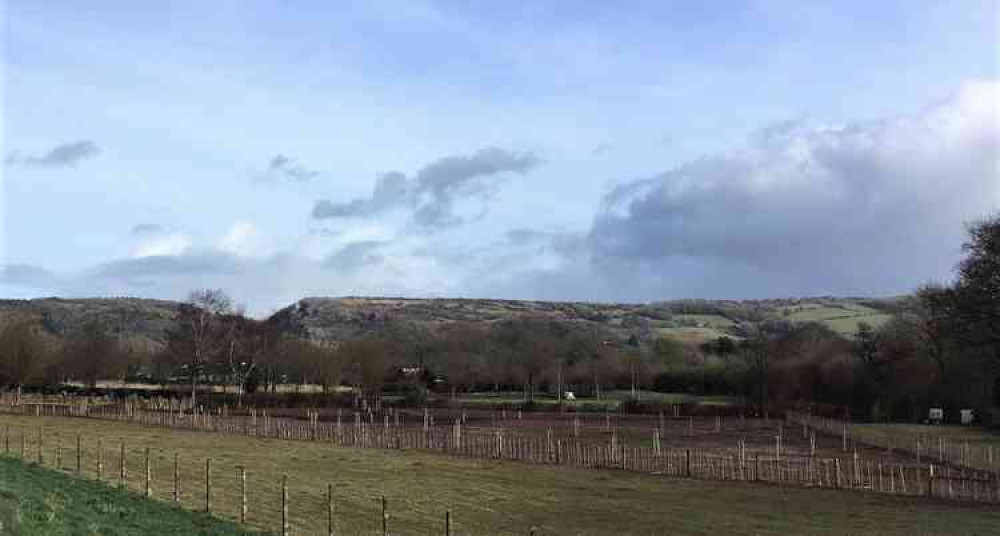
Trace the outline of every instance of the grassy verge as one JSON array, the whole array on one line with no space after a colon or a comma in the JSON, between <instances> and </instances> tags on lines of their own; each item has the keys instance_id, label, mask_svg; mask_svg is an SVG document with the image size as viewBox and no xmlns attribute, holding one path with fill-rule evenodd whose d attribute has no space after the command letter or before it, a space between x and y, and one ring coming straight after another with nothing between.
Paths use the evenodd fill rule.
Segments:
<instances>
[{"instance_id":1,"label":"grassy verge","mask_svg":"<svg viewBox=\"0 0 1000 536\"><path fill-rule=\"evenodd\" d=\"M203 499L205 457L211 457L216 478L212 504L217 515L233 518L238 510L236 465L247 468L251 524L274 530L279 518L280 475L287 475L293 534L326 534L326 485L333 484L337 534L378 534L381 517L379 498L384 495L389 503L391 535L442 535L445 511L452 512L452 535L526 534L534 526L538 535L835 535L995 535L1000 516L994 505L957 504L873 494L676 479L614 471L574 469L456 458L422 453L339 448L320 443L257 439L178 430L147 428L113 422L78 419L2 417L0 424L11 424L13 436L22 430L30 440L41 426L47 438L58 432L67 439L78 433L84 437L84 470L92 479L95 463L94 440L104 438L105 475L116 475L119 440L128 444L129 488L140 490L144 448L152 447L153 497L168 500L174 453L180 460L182 505L199 509ZM43 454L47 465L58 457L49 449ZM62 454L63 467L76 464L69 454ZM35 452L30 442L27 448L29 460Z\"/></svg>"},{"instance_id":2,"label":"grassy verge","mask_svg":"<svg viewBox=\"0 0 1000 536\"><path fill-rule=\"evenodd\" d=\"M175 535L235 536L247 533L234 525L206 515L175 508L99 484L61 474L53 470L27 465L9 458L0 458L0 535L100 536Z\"/></svg>"}]
</instances>

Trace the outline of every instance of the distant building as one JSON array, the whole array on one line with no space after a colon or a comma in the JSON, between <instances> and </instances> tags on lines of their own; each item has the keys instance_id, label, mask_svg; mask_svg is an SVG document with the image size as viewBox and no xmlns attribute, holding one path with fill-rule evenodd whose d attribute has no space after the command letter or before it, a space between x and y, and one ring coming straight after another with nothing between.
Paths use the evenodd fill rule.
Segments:
<instances>
[{"instance_id":1,"label":"distant building","mask_svg":"<svg viewBox=\"0 0 1000 536\"><path fill-rule=\"evenodd\" d=\"M418 365L404 365L399 369L400 373L404 376L415 376L420 374L423 372L423 368Z\"/></svg>"}]
</instances>

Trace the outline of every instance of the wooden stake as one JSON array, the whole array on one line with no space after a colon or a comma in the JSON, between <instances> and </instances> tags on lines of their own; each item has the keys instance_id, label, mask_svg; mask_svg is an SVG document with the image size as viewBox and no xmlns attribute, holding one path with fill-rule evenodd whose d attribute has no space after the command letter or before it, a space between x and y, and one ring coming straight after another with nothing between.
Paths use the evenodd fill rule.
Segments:
<instances>
[{"instance_id":1,"label":"wooden stake","mask_svg":"<svg viewBox=\"0 0 1000 536\"><path fill-rule=\"evenodd\" d=\"M179 473L179 455L175 453L173 462L173 491L172 498L175 503L180 502L180 492L179 488L180 484Z\"/></svg>"},{"instance_id":2,"label":"wooden stake","mask_svg":"<svg viewBox=\"0 0 1000 536\"><path fill-rule=\"evenodd\" d=\"M124 488L126 479L126 466L125 447L125 443L122 439L120 446L120 459L119 484L119 488Z\"/></svg>"},{"instance_id":3,"label":"wooden stake","mask_svg":"<svg viewBox=\"0 0 1000 536\"><path fill-rule=\"evenodd\" d=\"M96 473L97 471L97 479L99 482L102 481L103 475L103 452L102 439L98 437L98 443L97 447L98 451L97 466Z\"/></svg>"},{"instance_id":4,"label":"wooden stake","mask_svg":"<svg viewBox=\"0 0 1000 536\"><path fill-rule=\"evenodd\" d=\"M333 491L333 484L329 482L327 492L327 503L328 525L328 536L334 536L334 514ZM398 420L398 413L397 418Z\"/></svg>"},{"instance_id":5,"label":"wooden stake","mask_svg":"<svg viewBox=\"0 0 1000 536\"><path fill-rule=\"evenodd\" d=\"M381 498L382 524L382 536L388 536L388 522L389 516L387 508L387 501L384 495Z\"/></svg>"},{"instance_id":6,"label":"wooden stake","mask_svg":"<svg viewBox=\"0 0 1000 536\"><path fill-rule=\"evenodd\" d=\"M238 475L240 487L240 505L239 524L246 524L247 506L246 472L245 467L238 467Z\"/></svg>"},{"instance_id":7,"label":"wooden stake","mask_svg":"<svg viewBox=\"0 0 1000 536\"><path fill-rule=\"evenodd\" d=\"M205 513L211 513L211 459L207 457L205 465Z\"/></svg>"},{"instance_id":8,"label":"wooden stake","mask_svg":"<svg viewBox=\"0 0 1000 536\"><path fill-rule=\"evenodd\" d=\"M283 475L281 483L281 536L289 536L288 504L287 475Z\"/></svg>"}]
</instances>

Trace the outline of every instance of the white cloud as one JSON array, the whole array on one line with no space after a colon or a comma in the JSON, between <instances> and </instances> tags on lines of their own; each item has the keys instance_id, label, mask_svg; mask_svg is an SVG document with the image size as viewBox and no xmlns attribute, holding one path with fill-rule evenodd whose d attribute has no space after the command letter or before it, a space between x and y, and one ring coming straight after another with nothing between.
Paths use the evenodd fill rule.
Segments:
<instances>
[{"instance_id":1,"label":"white cloud","mask_svg":"<svg viewBox=\"0 0 1000 536\"><path fill-rule=\"evenodd\" d=\"M244 221L240 221L233 224L218 242L218 249L236 256L245 257L264 257L269 255L272 251L267 239L261 231L252 223Z\"/></svg>"},{"instance_id":2,"label":"white cloud","mask_svg":"<svg viewBox=\"0 0 1000 536\"><path fill-rule=\"evenodd\" d=\"M588 237L597 264L622 270L631 263L649 263L668 273L680 260L753 266L755 270L787 278L769 291L777 293L871 292L904 291L925 279L946 277L955 260L964 222L1000 209L1000 123L997 119L1000 83L971 81L947 99L911 117L848 124L840 127L812 127L800 121L784 123L756 132L743 147L697 159L653 177L625 183L606 196ZM718 283L721 292L738 293L760 276L749 274Z\"/></svg>"},{"instance_id":3,"label":"white cloud","mask_svg":"<svg viewBox=\"0 0 1000 536\"><path fill-rule=\"evenodd\" d=\"M182 255L189 251L193 245L193 241L191 237L185 233L174 231L159 231L157 232L145 233L134 247L131 254L133 258Z\"/></svg>"}]
</instances>

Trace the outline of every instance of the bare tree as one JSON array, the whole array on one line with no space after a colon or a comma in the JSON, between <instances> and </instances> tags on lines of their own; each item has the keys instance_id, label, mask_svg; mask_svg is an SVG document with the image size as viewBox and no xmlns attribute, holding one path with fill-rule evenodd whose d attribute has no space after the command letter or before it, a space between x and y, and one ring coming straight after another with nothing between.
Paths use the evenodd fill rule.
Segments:
<instances>
[{"instance_id":1,"label":"bare tree","mask_svg":"<svg viewBox=\"0 0 1000 536\"><path fill-rule=\"evenodd\" d=\"M64 344L61 372L81 381L91 388L95 387L98 380L104 379L123 378L127 369L126 354L116 338L112 337L106 325L98 320L93 320L88 322Z\"/></svg>"},{"instance_id":2,"label":"bare tree","mask_svg":"<svg viewBox=\"0 0 1000 536\"><path fill-rule=\"evenodd\" d=\"M768 386L770 374L771 354L771 344L767 333L760 325L748 330L747 336L741 343L742 353L749 367L749 376L751 383L751 391L755 398L760 411L765 411L769 400Z\"/></svg>"},{"instance_id":3,"label":"bare tree","mask_svg":"<svg viewBox=\"0 0 1000 536\"><path fill-rule=\"evenodd\" d=\"M221 334L224 338L223 349L219 356L222 364L225 368L229 383L232 384L237 394L237 404L241 406L244 393L251 377L257 373L260 357L267 349L267 332L266 327L263 323L245 316L239 312L219 317Z\"/></svg>"},{"instance_id":4,"label":"bare tree","mask_svg":"<svg viewBox=\"0 0 1000 536\"><path fill-rule=\"evenodd\" d=\"M196 400L198 385L206 364L223 350L227 341L225 328L221 318L233 312L233 301L223 290L202 289L191 292L187 301L181 305L177 326L168 336L168 355L177 362L189 377L191 388L192 404Z\"/></svg>"},{"instance_id":5,"label":"bare tree","mask_svg":"<svg viewBox=\"0 0 1000 536\"><path fill-rule=\"evenodd\" d=\"M35 379L42 371L50 352L40 334L40 328L35 322L24 320L7 325L0 333L0 382L9 387L15 388L17 393L16 404L20 401L21 388L27 383Z\"/></svg>"}]
</instances>

